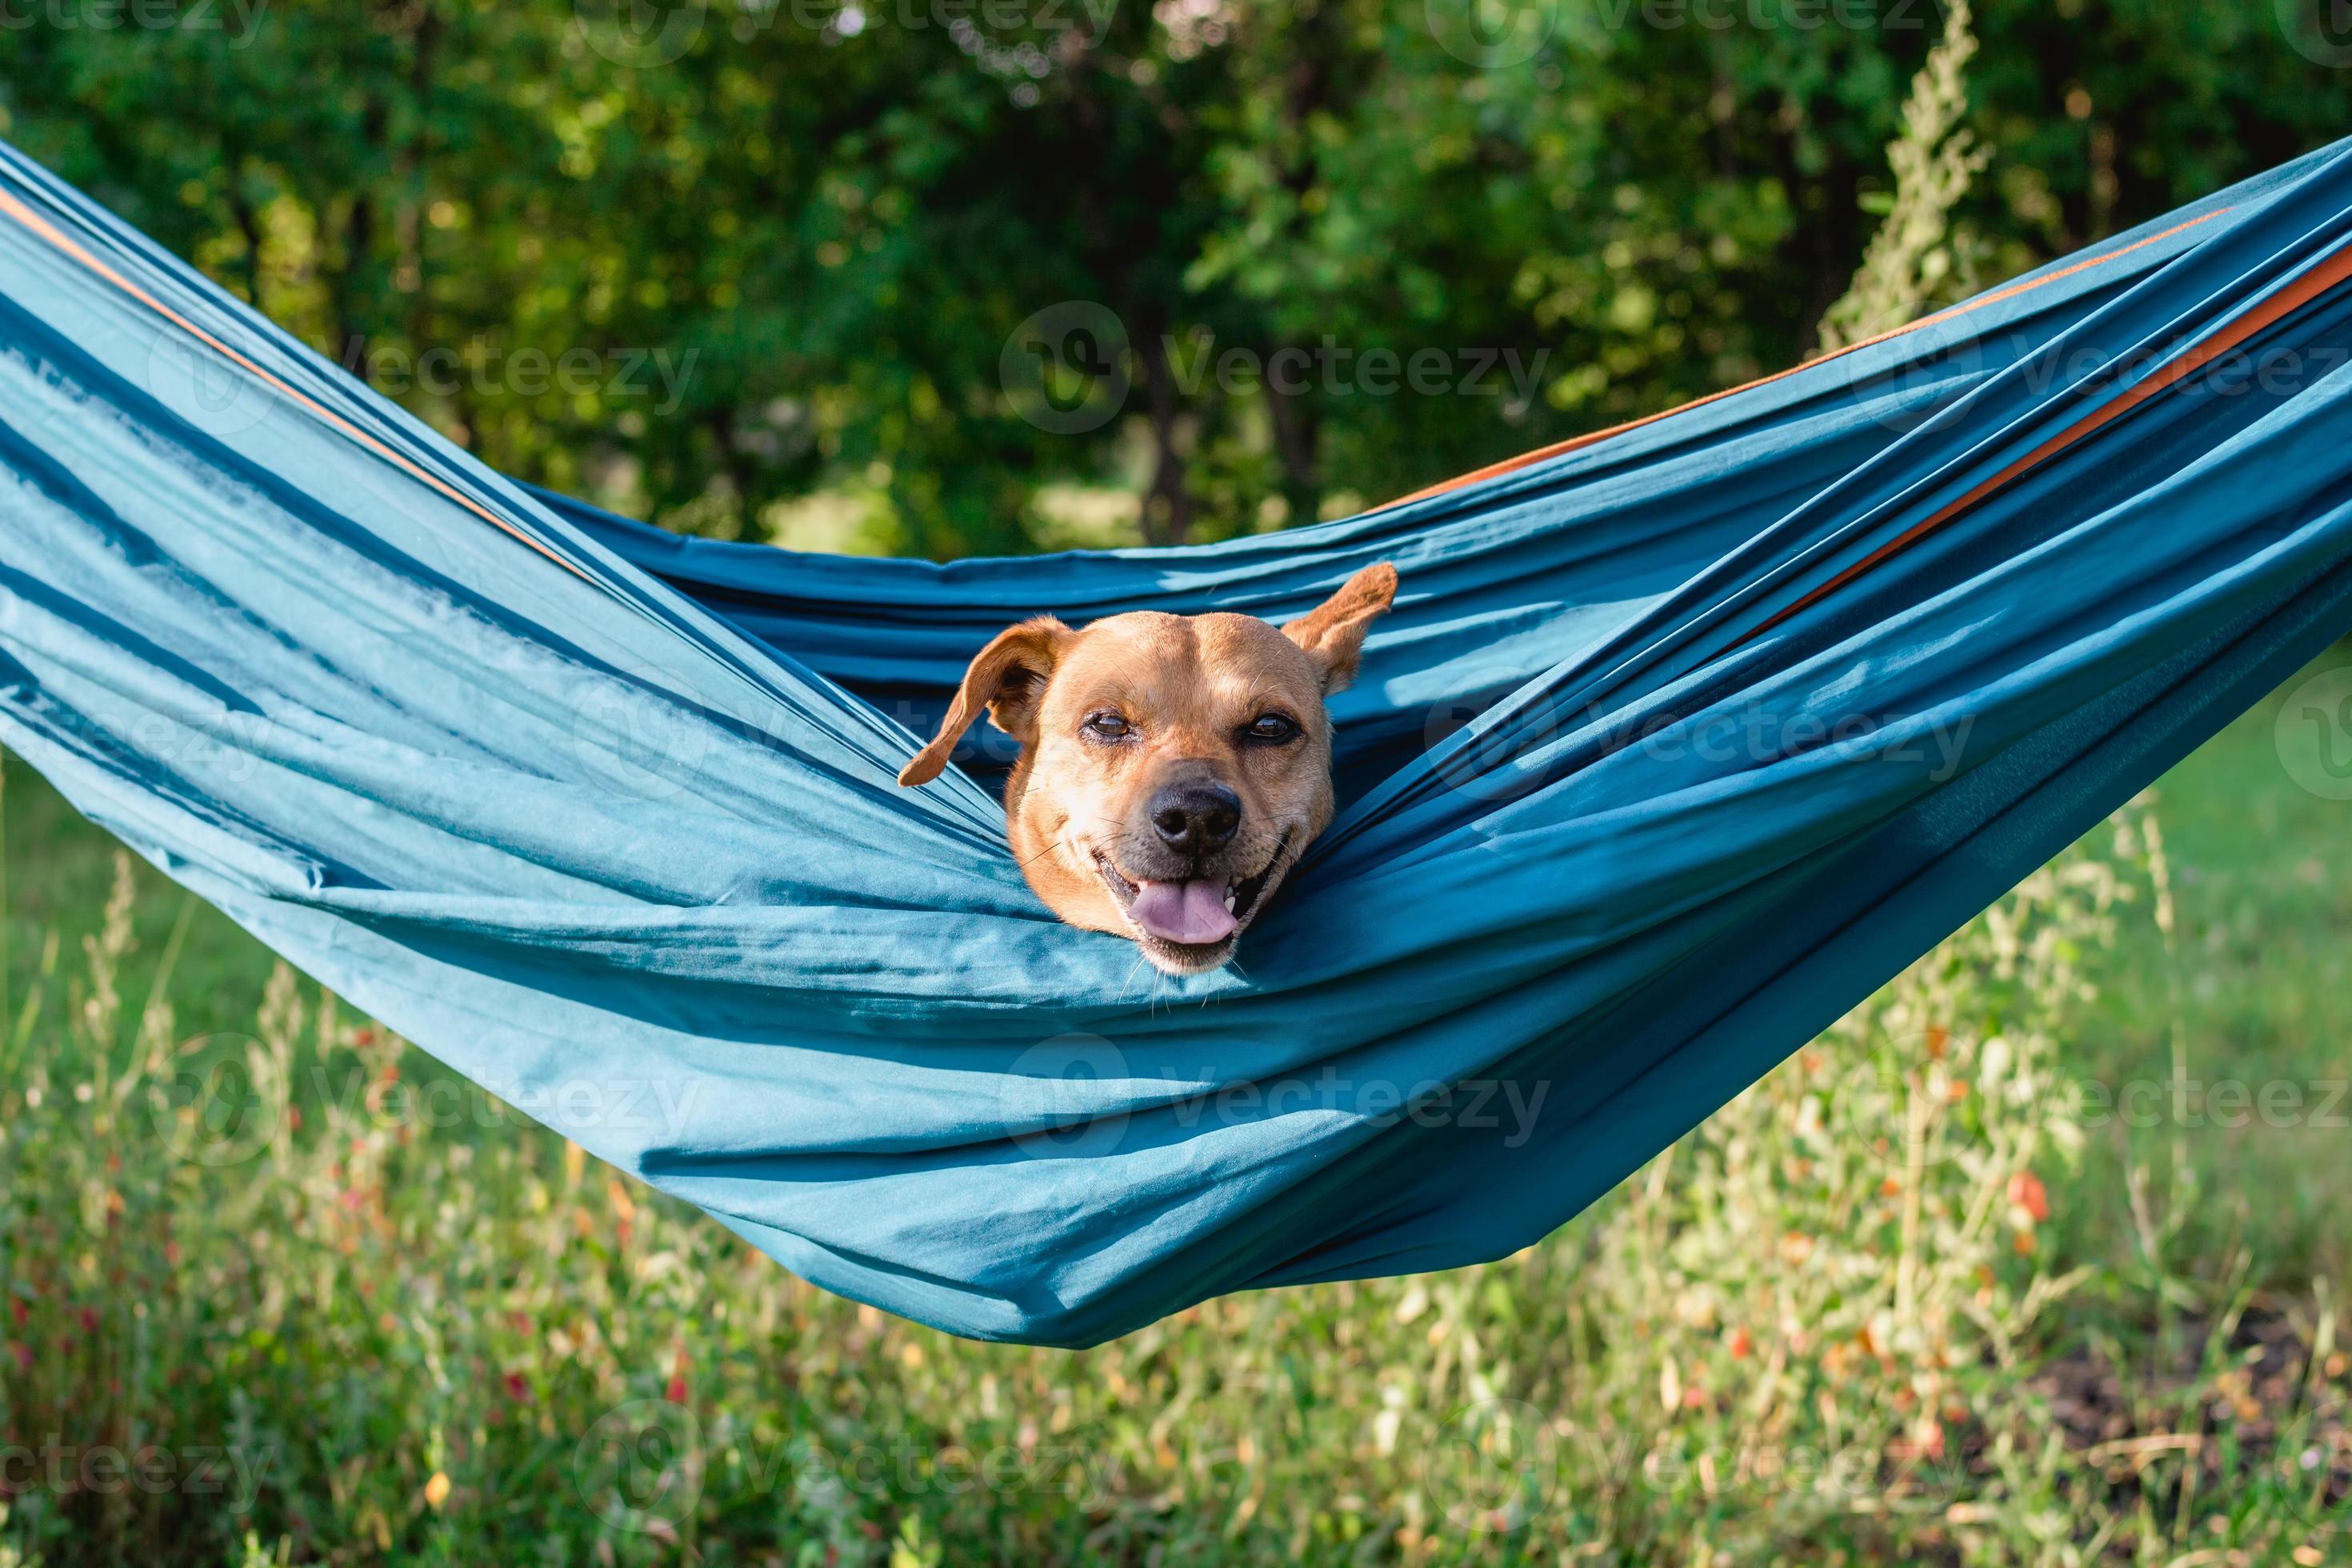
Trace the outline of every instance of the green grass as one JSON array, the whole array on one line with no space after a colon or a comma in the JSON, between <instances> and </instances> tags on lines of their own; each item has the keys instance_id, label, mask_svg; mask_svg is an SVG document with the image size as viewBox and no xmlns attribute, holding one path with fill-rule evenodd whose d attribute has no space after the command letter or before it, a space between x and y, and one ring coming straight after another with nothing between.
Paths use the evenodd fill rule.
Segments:
<instances>
[{"instance_id":1,"label":"green grass","mask_svg":"<svg viewBox=\"0 0 2352 1568\"><path fill-rule=\"evenodd\" d=\"M614 1175L351 1013L84 824L18 763L5 776L7 1026L0 1026L0 1568L90 1563L2352 1563L2352 1371L2340 1342L2352 1129L2311 1119L2344 1059L2344 940L2352 914L2352 806L2298 788L2274 744L2275 698L2069 855L1559 1236L1505 1262L1439 1276L1237 1296L1083 1354L961 1343L803 1287L698 1215ZM2198 1095L2138 1128L2084 1117L2080 1086L2170 1081L2178 1054L2199 1079L2305 1085L2305 1113L2287 1126L2219 1127ZM205 1127L183 1102L212 1071L271 1112ZM2167 887L2178 907L2169 940L2153 916Z\"/></svg>"},{"instance_id":2,"label":"green grass","mask_svg":"<svg viewBox=\"0 0 2352 1568\"><path fill-rule=\"evenodd\" d=\"M2096 1001L2084 1009L2068 1043L2068 1067L2119 1093L2125 1085L2185 1082L2179 1118L2168 1089L2162 1126L2132 1130L2117 1116L2094 1138L2089 1185L2106 1201L2089 1212L2080 1245L2116 1261L2137 1245L2121 1174L2134 1161L2163 1166L2179 1147L2200 1175L2201 1199L2185 1217L2183 1251L2216 1268L2242 1248L2263 1283L2305 1289L2316 1277L2345 1280L2352 1259L2352 1096L2324 1106L2352 1076L2352 800L2326 799L2296 784L2280 753L2277 723L2287 696L2319 672L2352 667L2352 645L2337 647L2164 778L2157 795L2179 909L2170 949L2151 918L2122 924ZM2209 1104L2211 1084L2299 1086L2305 1110L2273 1118ZM2174 1072L2176 1041L2189 1071Z\"/></svg>"}]
</instances>

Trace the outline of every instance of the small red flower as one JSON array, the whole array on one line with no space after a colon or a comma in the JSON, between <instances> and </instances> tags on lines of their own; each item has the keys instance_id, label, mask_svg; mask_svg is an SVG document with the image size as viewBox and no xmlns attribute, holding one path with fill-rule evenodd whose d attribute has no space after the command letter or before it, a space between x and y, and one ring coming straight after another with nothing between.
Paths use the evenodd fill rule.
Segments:
<instances>
[{"instance_id":1,"label":"small red flower","mask_svg":"<svg viewBox=\"0 0 2352 1568\"><path fill-rule=\"evenodd\" d=\"M10 1305L14 1323L20 1327L26 1323L29 1316L29 1310L22 1300L12 1300Z\"/></svg>"},{"instance_id":2,"label":"small red flower","mask_svg":"<svg viewBox=\"0 0 2352 1568\"><path fill-rule=\"evenodd\" d=\"M518 1401L525 1400L529 1394L529 1384L524 1375L519 1372L509 1372L504 1380L507 1392L511 1398Z\"/></svg>"},{"instance_id":3,"label":"small red flower","mask_svg":"<svg viewBox=\"0 0 2352 1568\"><path fill-rule=\"evenodd\" d=\"M1733 1330L1727 1340L1727 1348L1734 1360L1744 1360L1753 1353L1754 1342L1749 1331L1743 1326Z\"/></svg>"},{"instance_id":4,"label":"small red flower","mask_svg":"<svg viewBox=\"0 0 2352 1568\"><path fill-rule=\"evenodd\" d=\"M20 1342L10 1342L7 1346L8 1352L17 1362L21 1369L30 1373L34 1363L34 1355L30 1347Z\"/></svg>"},{"instance_id":5,"label":"small red flower","mask_svg":"<svg viewBox=\"0 0 2352 1568\"><path fill-rule=\"evenodd\" d=\"M94 1310L86 1307L79 1310L79 1316L80 1323L85 1332L95 1334L99 1326L99 1316Z\"/></svg>"},{"instance_id":6,"label":"small red flower","mask_svg":"<svg viewBox=\"0 0 2352 1568\"><path fill-rule=\"evenodd\" d=\"M2051 1212L2046 1187L2040 1178L2029 1172L2019 1172L2011 1176L2008 1188L2008 1197L2011 1205L2025 1211L2036 1224L2045 1222L2050 1218Z\"/></svg>"}]
</instances>

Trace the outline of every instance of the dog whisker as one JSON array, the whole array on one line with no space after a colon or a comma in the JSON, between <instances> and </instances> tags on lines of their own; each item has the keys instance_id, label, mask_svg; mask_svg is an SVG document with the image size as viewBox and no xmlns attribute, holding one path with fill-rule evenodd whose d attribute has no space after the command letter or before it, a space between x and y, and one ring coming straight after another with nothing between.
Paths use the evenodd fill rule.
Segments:
<instances>
[{"instance_id":1,"label":"dog whisker","mask_svg":"<svg viewBox=\"0 0 2352 1568\"><path fill-rule=\"evenodd\" d=\"M1058 840L1049 844L1034 855L1017 861L1017 868L1025 873L1029 867L1057 850L1066 847L1075 848L1075 846Z\"/></svg>"},{"instance_id":2,"label":"dog whisker","mask_svg":"<svg viewBox=\"0 0 2352 1568\"><path fill-rule=\"evenodd\" d=\"M1127 997L1129 986L1131 983L1137 971L1146 967L1148 961L1139 948L1133 965L1122 980L1118 998L1119 1004L1124 1005Z\"/></svg>"}]
</instances>

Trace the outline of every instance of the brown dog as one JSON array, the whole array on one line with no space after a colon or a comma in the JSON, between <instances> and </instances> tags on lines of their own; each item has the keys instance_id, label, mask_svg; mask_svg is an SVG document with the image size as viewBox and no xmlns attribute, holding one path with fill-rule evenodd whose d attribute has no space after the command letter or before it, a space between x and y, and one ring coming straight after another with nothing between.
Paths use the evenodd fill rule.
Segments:
<instances>
[{"instance_id":1,"label":"brown dog","mask_svg":"<svg viewBox=\"0 0 2352 1568\"><path fill-rule=\"evenodd\" d=\"M1280 628L1244 614L1125 613L1075 631L1049 616L1024 621L1000 634L972 660L938 736L898 774L902 785L934 780L981 708L1022 746L1004 797L1011 845L1033 889L1066 922L1132 938L1158 968L1177 974L1213 970L1231 960L1238 939L1333 814L1330 722L1323 700L1353 679L1369 622L1391 607L1398 584L1394 567L1383 563L1361 570L1318 608Z\"/></svg>"}]
</instances>

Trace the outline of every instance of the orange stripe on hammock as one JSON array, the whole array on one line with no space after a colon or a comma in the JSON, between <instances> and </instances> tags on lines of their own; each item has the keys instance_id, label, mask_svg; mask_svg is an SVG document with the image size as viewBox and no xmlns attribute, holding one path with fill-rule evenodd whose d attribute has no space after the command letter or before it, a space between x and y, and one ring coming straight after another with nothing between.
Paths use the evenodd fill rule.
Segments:
<instances>
[{"instance_id":1,"label":"orange stripe on hammock","mask_svg":"<svg viewBox=\"0 0 2352 1568\"><path fill-rule=\"evenodd\" d=\"M2278 321L2352 279L2352 244L2347 244L2285 287L2247 310L2126 391L1884 544L1767 619L1729 646L1736 648L1815 604L2002 489L2120 416L2180 383Z\"/></svg>"},{"instance_id":2,"label":"orange stripe on hammock","mask_svg":"<svg viewBox=\"0 0 2352 1568\"><path fill-rule=\"evenodd\" d=\"M2074 264L2031 281L2020 283L1845 346L1805 363L1671 408L1598 431L1571 437L1497 462L1398 498L1372 510L1380 510L1437 496L1601 442L1824 364L1853 353L2000 303L2152 246L2232 210L2224 206L2124 247Z\"/></svg>"},{"instance_id":3,"label":"orange stripe on hammock","mask_svg":"<svg viewBox=\"0 0 2352 1568\"><path fill-rule=\"evenodd\" d=\"M225 358L231 361L352 438L584 581L595 582L586 572L453 486L220 341L121 275L7 191L0 191L0 214L8 216L68 257Z\"/></svg>"}]
</instances>

